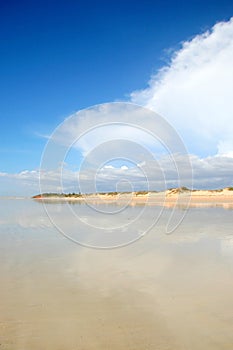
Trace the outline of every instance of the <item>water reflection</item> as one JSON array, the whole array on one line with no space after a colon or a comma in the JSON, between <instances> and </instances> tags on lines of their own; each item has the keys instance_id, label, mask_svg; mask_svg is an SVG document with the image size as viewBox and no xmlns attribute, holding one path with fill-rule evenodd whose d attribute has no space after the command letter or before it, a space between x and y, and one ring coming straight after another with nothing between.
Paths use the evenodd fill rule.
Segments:
<instances>
[{"instance_id":1,"label":"water reflection","mask_svg":"<svg viewBox=\"0 0 233 350\"><path fill-rule=\"evenodd\" d=\"M103 199L86 200L74 199L48 199L44 198L43 200L39 199L34 199L34 201L40 204L46 203L52 205L56 204L82 205L92 204L97 205L105 205L106 207L111 206L122 206L126 204L128 206L154 206L172 208L176 207L182 209L187 209L187 203L182 203L182 199L177 204L177 201L169 199L169 200L162 198L159 200L149 199L148 201L142 200L137 200L127 201L127 202L123 199L112 201L107 200ZM207 201L209 202L201 201L200 202L194 201L190 201L188 206L191 208L217 208L215 207L231 210L233 209L233 202L229 201L219 202L220 201L213 202L215 201Z\"/></svg>"},{"instance_id":2,"label":"water reflection","mask_svg":"<svg viewBox=\"0 0 233 350\"><path fill-rule=\"evenodd\" d=\"M121 249L105 251L88 249L72 243L58 232L45 213L42 205L31 201L0 201L1 218L0 227L0 274L1 278L0 299L0 341L2 349L70 349L75 348L87 350L123 349L127 346L128 350L155 349L208 350L231 349L233 345L233 299L233 253L232 212L221 207L196 207L190 209L182 223L172 235L165 235L164 227L171 208L166 208L157 224L142 240ZM53 211L66 223L66 212L64 203L52 203ZM77 205L77 209L86 220L93 220L93 216L84 205ZM158 208L151 206L145 217L138 222L139 229ZM114 216L108 216L108 220L114 221ZM139 209L132 207L132 213ZM81 234L89 234L88 229Z\"/></svg>"}]
</instances>

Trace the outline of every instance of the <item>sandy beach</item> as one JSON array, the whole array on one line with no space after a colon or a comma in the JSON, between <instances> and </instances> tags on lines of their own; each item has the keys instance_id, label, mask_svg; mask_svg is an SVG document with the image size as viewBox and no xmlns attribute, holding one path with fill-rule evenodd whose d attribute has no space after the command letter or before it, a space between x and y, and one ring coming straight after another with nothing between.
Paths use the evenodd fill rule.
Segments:
<instances>
[{"instance_id":1,"label":"sandy beach","mask_svg":"<svg viewBox=\"0 0 233 350\"><path fill-rule=\"evenodd\" d=\"M156 205L170 207L177 205L184 206L222 206L228 208L233 208L233 191L231 188L227 188L216 190L190 190L175 188L177 189L172 189L162 192L146 192L118 193L108 193L88 194L76 197L74 196L65 197L47 196L39 195L34 197L35 200L46 202L55 201L64 202L85 202L95 204L112 203L120 205L126 204L131 206L140 205Z\"/></svg>"}]
</instances>

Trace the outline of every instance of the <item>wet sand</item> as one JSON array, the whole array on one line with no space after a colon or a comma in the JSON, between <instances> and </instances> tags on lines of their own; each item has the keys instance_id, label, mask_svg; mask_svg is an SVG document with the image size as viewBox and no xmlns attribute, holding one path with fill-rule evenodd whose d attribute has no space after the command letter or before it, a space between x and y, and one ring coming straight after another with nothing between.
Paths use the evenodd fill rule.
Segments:
<instances>
[{"instance_id":1,"label":"wet sand","mask_svg":"<svg viewBox=\"0 0 233 350\"><path fill-rule=\"evenodd\" d=\"M89 350L139 350L143 349L152 350L229 350L233 348L233 258L232 211L221 208L191 208L179 228L171 235L165 235L163 229L169 209L164 214L159 223L142 239L124 248L105 251L85 248L73 243L57 232L44 213L43 206L31 201L16 202L4 201L1 206L0 240L0 276L1 280L0 297L0 349L9 350L51 349L56 350L76 349Z\"/></svg>"}]
</instances>

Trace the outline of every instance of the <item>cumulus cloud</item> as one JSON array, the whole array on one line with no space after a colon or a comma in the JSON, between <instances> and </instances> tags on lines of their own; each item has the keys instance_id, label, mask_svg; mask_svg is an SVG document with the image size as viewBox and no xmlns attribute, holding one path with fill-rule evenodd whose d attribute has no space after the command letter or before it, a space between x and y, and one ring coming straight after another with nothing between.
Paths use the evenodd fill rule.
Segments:
<instances>
[{"instance_id":1,"label":"cumulus cloud","mask_svg":"<svg viewBox=\"0 0 233 350\"><path fill-rule=\"evenodd\" d=\"M3 196L13 195L18 196L26 196L30 195L35 192L38 192L39 188L39 172L35 170L31 171L27 170L17 173L12 173L0 172L0 179L1 177L0 186L0 195Z\"/></svg>"},{"instance_id":2,"label":"cumulus cloud","mask_svg":"<svg viewBox=\"0 0 233 350\"><path fill-rule=\"evenodd\" d=\"M128 186L128 190L137 189L142 186L142 180L138 185L138 171L145 174L144 185L147 185L147 180L152 168L154 178L160 177L162 182L163 172L156 164L156 160L165 155L182 155L183 159L184 168L190 171L188 177L191 183L191 169L185 148L179 136L169 123L154 112L150 110L131 103L110 103L91 108L77 113L68 118L57 128L47 144L41 163L42 171L46 174L51 172L65 162L72 165L75 161L75 153L71 156L72 152L78 150L82 158L77 154L76 163L81 165L75 169L79 171L79 179L81 183L81 192L93 192L101 190L110 190L115 191L120 186L125 188ZM109 162L118 160L119 166L111 169ZM45 182L42 187L42 192L47 192L48 190ZM145 166L138 168L135 166L145 161ZM110 180L115 181L118 176L118 184L110 184ZM154 182L150 181L148 185L150 189ZM183 171L178 171L182 179ZM128 184L133 183L132 186Z\"/></svg>"},{"instance_id":3,"label":"cumulus cloud","mask_svg":"<svg viewBox=\"0 0 233 350\"><path fill-rule=\"evenodd\" d=\"M121 191L149 189L152 190L163 190L172 187L176 187L180 186L179 177L177 173L177 168L182 169L183 185L190 186L190 172L185 168L186 162L186 157L181 155L173 155L175 162L172 162L170 155L164 155L158 160L149 159L139 164L129 167L125 165L121 166L106 165L96 171L96 169L85 168L80 171L73 171L69 169L63 169L62 176L63 187L60 188L60 191L69 192L82 190L82 192L107 191L113 191L117 190ZM194 181L193 188L219 188L233 186L233 158L218 155L211 157L201 158L195 155L189 155L192 165ZM57 191L61 183L61 174L59 170L51 172L45 172L41 180L48 187L50 191ZM31 176L35 179L35 174Z\"/></svg>"},{"instance_id":4,"label":"cumulus cloud","mask_svg":"<svg viewBox=\"0 0 233 350\"><path fill-rule=\"evenodd\" d=\"M203 157L216 154L225 155L233 154L233 125L232 121L233 115L233 100L232 96L233 86L233 17L229 21L217 23L212 29L200 35L198 35L191 40L183 42L181 48L173 54L169 64L161 69L156 75L152 76L147 88L143 90L133 92L130 99L134 102L152 109L164 116L176 129L180 134L184 141L190 153L193 153Z\"/></svg>"},{"instance_id":5,"label":"cumulus cloud","mask_svg":"<svg viewBox=\"0 0 233 350\"><path fill-rule=\"evenodd\" d=\"M50 143L58 144L68 148L74 148L79 150L84 157L92 150L102 144L110 141L123 140L127 140L133 143L140 143L141 146L151 150L160 150L165 147L161 144L161 140L165 143L168 148L176 148L180 146L175 130L161 117L152 111L130 103L120 103L109 103L95 106L88 109L79 111L65 120L55 131L50 138Z\"/></svg>"},{"instance_id":6,"label":"cumulus cloud","mask_svg":"<svg viewBox=\"0 0 233 350\"><path fill-rule=\"evenodd\" d=\"M162 156L159 161L155 161L149 160L137 165L129 167L125 166L115 167L111 165L107 165L101 168L97 173L95 169L85 169L80 172L64 169L61 174L60 169L41 173L40 175L39 171L25 171L15 174L0 173L1 179L0 191L7 187L14 188L16 194L24 194L32 195L39 192L38 179L41 175L42 188L47 192L79 192L80 190L84 193L88 193L97 191L101 192L110 191L122 191L143 190L147 189L154 190L163 190L167 188L179 186L179 180L177 176L176 166L179 162L180 169L185 161L181 156L176 157L176 164L172 163L169 156ZM190 155L193 169L194 183L194 188L219 188L233 186L233 158L218 155L213 157L200 158L194 155ZM189 171L186 175L184 167L183 171L184 183L182 184L190 186ZM17 193L17 187L22 192Z\"/></svg>"},{"instance_id":7,"label":"cumulus cloud","mask_svg":"<svg viewBox=\"0 0 233 350\"><path fill-rule=\"evenodd\" d=\"M233 142L232 140L233 128L232 118L233 114L233 101L232 97L233 85L233 18L227 22L219 22L210 30L187 41L183 42L180 49L173 54L169 64L161 69L156 75L152 77L147 88L140 91L136 91L131 94L131 101L149 109L138 109L134 106L120 104L107 104L88 109L77 113L63 123L53 136L54 143L62 144L65 150L60 153L65 156L67 147L79 150L84 160L85 165L81 172L81 179L87 183L94 174L96 169L110 159L123 156L140 165L128 169L126 164L118 169L108 166L103 167L102 171L96 173L95 180L106 184L111 181L123 181L123 176L128 181L134 181L145 185L141 178L142 170L146 170L146 175L152 185L161 189L162 175L166 177L167 184L177 185L177 174L173 163L164 150L171 155L176 153L176 165L180 167L184 179L187 164L182 157L185 152L174 129L178 132L188 150L192 164L194 177L194 187L219 187L232 184L230 172L232 168ZM157 112L167 119L168 123L154 116L149 110ZM50 167L54 147L46 162ZM120 139L129 141L129 143L119 142ZM138 144L147 151L141 151ZM152 158L157 159L158 165ZM177 158L180 153L182 158Z\"/></svg>"},{"instance_id":8,"label":"cumulus cloud","mask_svg":"<svg viewBox=\"0 0 233 350\"><path fill-rule=\"evenodd\" d=\"M169 64L160 69L151 79L146 89L132 92L130 101L148 109L139 108L132 104L117 103L100 105L77 113L63 122L48 141L50 148L46 150L40 175L43 189L49 192L67 192L80 191L78 179L81 179L83 192L93 191L93 180L98 191L144 189L150 181L150 189L160 190L165 188L179 185L176 166L182 169L183 185L190 185L190 174L187 170L187 160L184 156L185 150L179 136L183 139L188 151L193 170L194 188L213 188L233 186L233 160L233 100L232 96L233 86L233 18L228 21L218 23L208 31L182 43L180 49L173 54ZM28 194L39 193L39 172L26 170L18 174L0 173L1 180L0 189L2 194L7 194L6 188ZM79 151L78 162L84 161L76 171L64 166L61 179L60 167L67 161L67 150ZM125 162L117 167L107 163L111 159L122 157L132 161L131 167ZM167 122L150 111L154 111L166 118ZM171 156L175 156L175 163L171 160Z\"/></svg>"}]
</instances>

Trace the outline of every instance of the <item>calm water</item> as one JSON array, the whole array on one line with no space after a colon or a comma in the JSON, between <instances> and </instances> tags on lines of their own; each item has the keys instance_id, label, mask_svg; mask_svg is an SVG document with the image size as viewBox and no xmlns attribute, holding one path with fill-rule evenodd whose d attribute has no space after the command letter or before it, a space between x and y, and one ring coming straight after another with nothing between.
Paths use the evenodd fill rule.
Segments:
<instances>
[{"instance_id":1,"label":"calm water","mask_svg":"<svg viewBox=\"0 0 233 350\"><path fill-rule=\"evenodd\" d=\"M233 211L222 208L193 208L188 211L181 225L170 235L165 234L165 227L173 209L165 209L162 215L160 207L150 207L140 215L142 207L130 207L125 211L115 213L119 209L116 205L99 206L100 211L105 211L104 217L100 219L98 211L83 204L74 204L71 209L66 204L56 203L49 204L49 214L58 226L73 239L89 245L121 244L141 236L154 218L158 218L158 222L143 238L122 248L104 250L87 248L68 239L54 227L41 204L30 200L0 200L0 282L0 349L19 350L45 349L62 350L71 349L92 350L156 350L208 350L233 349ZM70 209L78 218L70 220ZM185 211L181 208L175 210L178 216ZM119 226L116 236L114 229ZM105 227L104 234L99 231Z\"/></svg>"}]
</instances>

